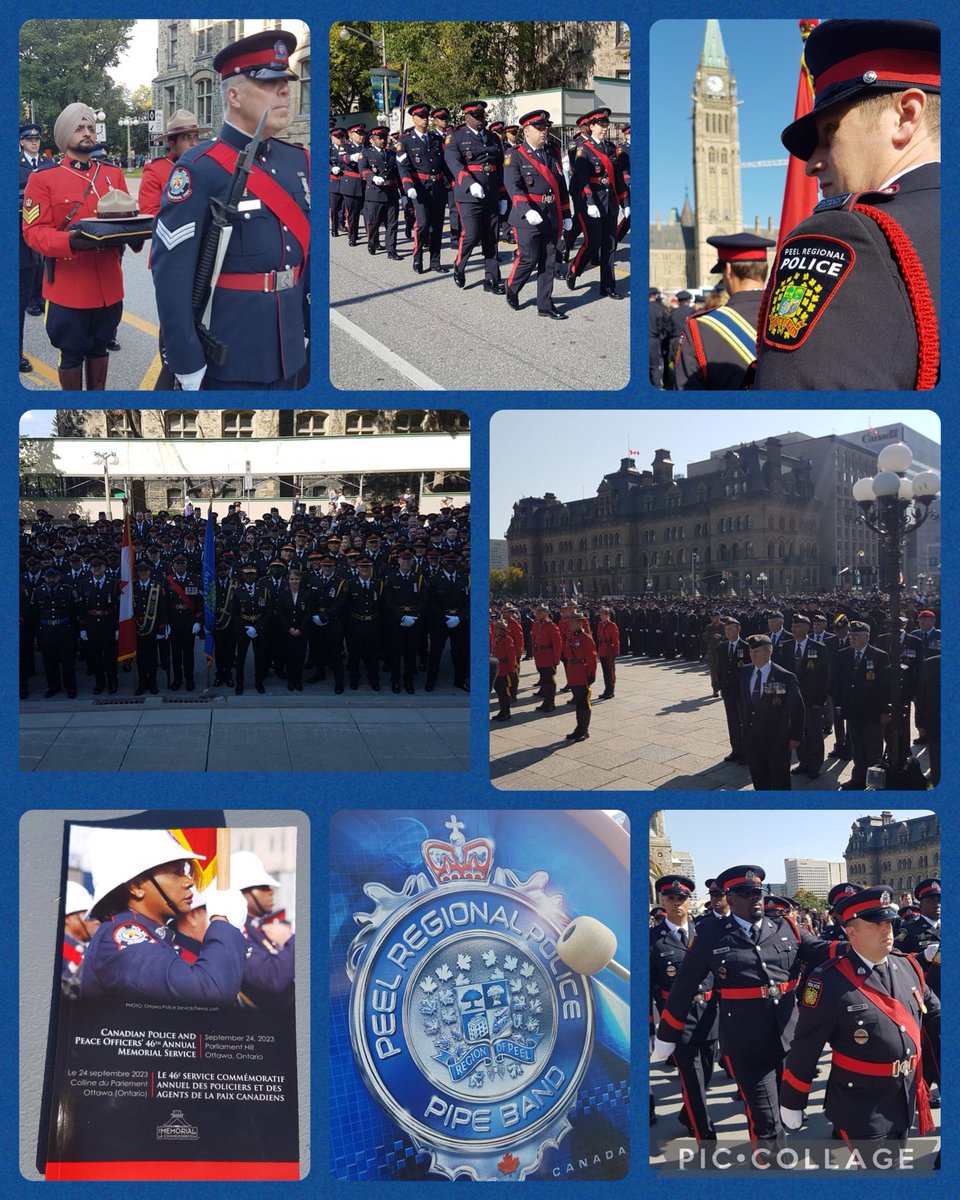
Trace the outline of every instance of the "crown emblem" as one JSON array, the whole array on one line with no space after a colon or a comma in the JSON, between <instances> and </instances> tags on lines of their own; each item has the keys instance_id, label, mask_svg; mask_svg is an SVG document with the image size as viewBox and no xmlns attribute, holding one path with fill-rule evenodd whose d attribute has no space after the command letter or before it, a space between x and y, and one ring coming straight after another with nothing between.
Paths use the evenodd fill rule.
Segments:
<instances>
[{"instance_id":1,"label":"crown emblem","mask_svg":"<svg viewBox=\"0 0 960 1200\"><path fill-rule=\"evenodd\" d=\"M756 874L752 869L748 869L745 873L745 880L752 883L758 881L758 878Z\"/></svg>"},{"instance_id":2,"label":"crown emblem","mask_svg":"<svg viewBox=\"0 0 960 1200\"><path fill-rule=\"evenodd\" d=\"M421 845L421 855L432 876L439 885L460 882L488 882L492 866L494 845L490 839L476 838L466 842L463 832L465 826L453 814L444 826L451 831L448 843L432 838Z\"/></svg>"}]
</instances>

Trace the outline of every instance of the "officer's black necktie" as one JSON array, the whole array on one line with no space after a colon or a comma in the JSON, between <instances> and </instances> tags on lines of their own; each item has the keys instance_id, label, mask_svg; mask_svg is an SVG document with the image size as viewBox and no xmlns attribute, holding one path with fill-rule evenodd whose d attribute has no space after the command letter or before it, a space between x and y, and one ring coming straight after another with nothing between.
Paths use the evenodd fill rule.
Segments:
<instances>
[{"instance_id":1,"label":"officer's black necktie","mask_svg":"<svg viewBox=\"0 0 960 1200\"><path fill-rule=\"evenodd\" d=\"M677 932L681 943L685 948L689 943L689 938L687 930L684 928L678 928Z\"/></svg>"},{"instance_id":2,"label":"officer's black necktie","mask_svg":"<svg viewBox=\"0 0 960 1200\"><path fill-rule=\"evenodd\" d=\"M758 944L760 935L760 925L755 925L751 927L751 939L755 945Z\"/></svg>"},{"instance_id":3,"label":"officer's black necktie","mask_svg":"<svg viewBox=\"0 0 960 1200\"><path fill-rule=\"evenodd\" d=\"M755 677L755 682L752 693L752 703L755 708L759 705L761 697L761 690L762 674L760 669L757 669Z\"/></svg>"},{"instance_id":4,"label":"officer's black necktie","mask_svg":"<svg viewBox=\"0 0 960 1200\"><path fill-rule=\"evenodd\" d=\"M855 670L859 667L862 657L863 651L856 651L854 658L854 666Z\"/></svg>"},{"instance_id":5,"label":"officer's black necktie","mask_svg":"<svg viewBox=\"0 0 960 1200\"><path fill-rule=\"evenodd\" d=\"M799 666L801 665L803 654L802 643L798 642L796 646L796 665Z\"/></svg>"},{"instance_id":6,"label":"officer's black necktie","mask_svg":"<svg viewBox=\"0 0 960 1200\"><path fill-rule=\"evenodd\" d=\"M728 656L731 661L733 660L735 652L735 643L730 641L729 646L729 652Z\"/></svg>"},{"instance_id":7,"label":"officer's black necktie","mask_svg":"<svg viewBox=\"0 0 960 1200\"><path fill-rule=\"evenodd\" d=\"M887 995L891 995L890 980L886 963L881 964L875 964L870 979L871 984L878 990Z\"/></svg>"}]
</instances>

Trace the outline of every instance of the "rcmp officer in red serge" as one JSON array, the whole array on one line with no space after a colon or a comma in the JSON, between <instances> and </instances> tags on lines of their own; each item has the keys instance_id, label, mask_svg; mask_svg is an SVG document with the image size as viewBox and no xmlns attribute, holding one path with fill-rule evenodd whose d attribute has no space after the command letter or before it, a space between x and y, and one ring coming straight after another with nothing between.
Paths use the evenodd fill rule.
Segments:
<instances>
[{"instance_id":1,"label":"rcmp officer in red serge","mask_svg":"<svg viewBox=\"0 0 960 1200\"><path fill-rule=\"evenodd\" d=\"M785 1064L780 1095L782 1122L788 1129L799 1129L820 1056L827 1041L832 1045L832 1060L824 1107L839 1136L849 1143L873 1142L902 1143L907 1139L917 1111L921 1136L932 1131L928 1092L919 1068L929 1045L939 1045L940 1004L914 960L893 949L893 923L898 913L887 887L878 885L838 899L835 904L849 941L850 953L817 967L804 985L795 1034Z\"/></svg>"},{"instance_id":2,"label":"rcmp officer in red serge","mask_svg":"<svg viewBox=\"0 0 960 1200\"><path fill-rule=\"evenodd\" d=\"M115 246L100 248L69 228L78 220L97 215L98 202L112 190L128 192L122 170L91 159L96 146L96 119L90 106L73 102L60 113L54 127L54 140L63 156L61 163L31 174L23 201L23 236L28 246L48 259L43 287L47 307L45 326L50 342L59 350L58 371L62 390L83 390L85 368L87 390L104 390L108 367L108 348L123 314L123 283L120 249Z\"/></svg>"},{"instance_id":3,"label":"rcmp officer in red serge","mask_svg":"<svg viewBox=\"0 0 960 1200\"><path fill-rule=\"evenodd\" d=\"M370 146L362 152L360 163L361 175L365 186L364 201L364 221L367 238L368 253L376 254L380 227L384 226L387 257L396 260L400 257L396 252L400 188L401 184L396 152L387 143L389 129L384 126L378 126L370 130Z\"/></svg>"},{"instance_id":4,"label":"rcmp officer in red serge","mask_svg":"<svg viewBox=\"0 0 960 1200\"><path fill-rule=\"evenodd\" d=\"M690 316L684 329L674 367L673 386L675 390L738 390L756 354L757 320L767 273L767 248L776 244L771 240L744 232L707 238L707 242L718 250L718 261L711 270L711 274L721 274L723 286L728 294L727 302L720 307Z\"/></svg>"},{"instance_id":5,"label":"rcmp officer in red serge","mask_svg":"<svg viewBox=\"0 0 960 1200\"><path fill-rule=\"evenodd\" d=\"M508 147L504 157L504 184L512 202L509 222L516 232L516 257L506 285L506 300L511 309L520 310L519 293L533 271L537 271L537 308L539 315L557 320L566 320L568 315L557 309L552 300L557 245L564 233L572 228L569 199L560 156L547 141L551 121L547 110L537 109L519 118L524 140L513 147Z\"/></svg>"},{"instance_id":6,"label":"rcmp officer in red serge","mask_svg":"<svg viewBox=\"0 0 960 1200\"><path fill-rule=\"evenodd\" d=\"M309 160L306 151L275 137L289 122L289 80L298 78L288 67L289 54L297 47L294 35L280 30L264 30L219 51L212 65L222 76L225 122L218 138L187 151L176 164L168 182L156 222L150 258L167 363L184 390L289 389L299 386L307 359L308 298L306 269L309 247ZM241 200L217 284L210 319L210 333L228 348L223 365L208 360L196 328L192 292L204 237L212 220L210 200L225 196L239 154L246 149L265 109L268 113L253 169Z\"/></svg>"},{"instance_id":7,"label":"rcmp officer in red serge","mask_svg":"<svg viewBox=\"0 0 960 1200\"><path fill-rule=\"evenodd\" d=\"M690 1008L712 973L714 989L719 988L720 1052L746 1106L750 1139L770 1148L782 1137L777 1095L784 1055L790 1046L796 1021L795 992L798 968L805 962L816 965L837 952L838 943L827 943L798 928L787 914L777 919L764 916L762 886L766 874L760 866L741 865L729 868L716 877L731 906L728 918L700 921L663 1007L650 1062L666 1061L682 1038Z\"/></svg>"},{"instance_id":8,"label":"rcmp officer in red serge","mask_svg":"<svg viewBox=\"0 0 960 1200\"><path fill-rule=\"evenodd\" d=\"M168 118L164 136L169 146L169 153L165 156L151 160L144 165L138 195L140 214L155 215L159 212L163 192L175 164L184 153L198 143L201 133L208 134L210 129L198 127L195 115L184 109L179 109Z\"/></svg>"},{"instance_id":9,"label":"rcmp officer in red serge","mask_svg":"<svg viewBox=\"0 0 960 1200\"><path fill-rule=\"evenodd\" d=\"M503 151L499 138L486 130L486 102L475 100L463 104L464 124L447 135L445 142L445 160L454 183L454 196L460 216L461 232L459 246L454 268L454 281L459 288L465 287L465 267L474 248L480 244L484 262L485 277L483 286L485 291L503 295L505 288L500 277L498 254L498 227L500 216L506 214L508 201L500 198L503 179Z\"/></svg>"},{"instance_id":10,"label":"rcmp officer in red serge","mask_svg":"<svg viewBox=\"0 0 960 1200\"><path fill-rule=\"evenodd\" d=\"M719 997L712 974L708 973L692 1000L672 1055L680 1079L683 1099L682 1121L697 1141L716 1140L716 1132L707 1113L706 1095L716 1059ZM655 879L656 892L666 912L665 919L650 930L650 980L652 1009L661 1012L695 935L693 923L689 918L690 901L695 889L694 881L682 875L667 875Z\"/></svg>"},{"instance_id":11,"label":"rcmp officer in red serge","mask_svg":"<svg viewBox=\"0 0 960 1200\"><path fill-rule=\"evenodd\" d=\"M828 20L813 29L805 44L805 63L815 82L815 109L786 128L781 139L791 154L806 162L806 173L817 178L823 198L812 215L794 230L781 245L761 311L755 389L930 389L939 379L940 75L940 30L932 22L905 20Z\"/></svg>"},{"instance_id":12,"label":"rcmp officer in red serge","mask_svg":"<svg viewBox=\"0 0 960 1200\"><path fill-rule=\"evenodd\" d=\"M792 751L800 744L804 727L804 704L796 675L771 662L772 642L766 634L757 634L748 638L752 667L740 670L740 699L743 727L743 746L755 790L791 790L790 764Z\"/></svg>"},{"instance_id":13,"label":"rcmp officer in red serge","mask_svg":"<svg viewBox=\"0 0 960 1200\"><path fill-rule=\"evenodd\" d=\"M400 137L397 161L401 169L402 183L407 198L412 202L415 215L413 269L416 273L424 273L424 252L429 255L429 270L440 273L444 271L440 259L444 217L449 185L449 172L445 163L444 140L437 131L428 129L430 106L420 102L407 109L414 122L414 129L406 130Z\"/></svg>"},{"instance_id":14,"label":"rcmp officer in red serge","mask_svg":"<svg viewBox=\"0 0 960 1200\"><path fill-rule=\"evenodd\" d=\"M630 217L629 201L616 146L605 137L609 128L610 108L601 108L579 118L577 124L590 133L579 142L573 159L572 182L577 215L584 233L584 241L570 269L566 282L571 291L593 261L599 258L601 295L616 299L623 298L616 288L614 268L618 214L622 204L624 217Z\"/></svg>"}]
</instances>

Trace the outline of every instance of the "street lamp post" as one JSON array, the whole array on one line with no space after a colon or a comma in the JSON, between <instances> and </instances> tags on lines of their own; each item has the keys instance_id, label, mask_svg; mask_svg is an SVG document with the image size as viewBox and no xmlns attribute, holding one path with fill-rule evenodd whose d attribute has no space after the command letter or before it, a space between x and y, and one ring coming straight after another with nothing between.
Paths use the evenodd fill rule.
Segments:
<instances>
[{"instance_id":1,"label":"street lamp post","mask_svg":"<svg viewBox=\"0 0 960 1200\"><path fill-rule=\"evenodd\" d=\"M699 556L697 551L692 551L691 556L691 588L693 597L696 597L697 593L696 578L696 570Z\"/></svg>"},{"instance_id":2,"label":"street lamp post","mask_svg":"<svg viewBox=\"0 0 960 1200\"><path fill-rule=\"evenodd\" d=\"M382 72L382 92L384 123L389 120L388 73L385 40L385 22L381 21L380 40L379 46ZM363 39L376 49L377 45L376 41L368 35L351 27L344 25L340 29L339 36L341 40L348 41L353 36Z\"/></svg>"},{"instance_id":3,"label":"street lamp post","mask_svg":"<svg viewBox=\"0 0 960 1200\"><path fill-rule=\"evenodd\" d=\"M765 585L767 581L767 577L764 572L760 572L757 576L757 582L759 583L761 592L761 599L765 598Z\"/></svg>"},{"instance_id":4,"label":"street lamp post","mask_svg":"<svg viewBox=\"0 0 960 1200\"><path fill-rule=\"evenodd\" d=\"M110 509L111 496L110 489L109 464L119 462L116 452L98 451L94 451L94 457L102 464L104 475L104 493L108 513Z\"/></svg>"},{"instance_id":5,"label":"street lamp post","mask_svg":"<svg viewBox=\"0 0 960 1200\"><path fill-rule=\"evenodd\" d=\"M888 740L890 763L893 770L901 768L908 748L901 743L900 617L904 539L915 532L930 516L930 506L940 493L940 474L933 470L922 471L910 479L905 476L913 461L913 451L902 442L885 446L878 456L879 473L872 478L862 478L853 485L852 494L861 511L860 520L878 535L881 556L886 558L890 599L890 637L892 676L892 718Z\"/></svg>"}]
</instances>

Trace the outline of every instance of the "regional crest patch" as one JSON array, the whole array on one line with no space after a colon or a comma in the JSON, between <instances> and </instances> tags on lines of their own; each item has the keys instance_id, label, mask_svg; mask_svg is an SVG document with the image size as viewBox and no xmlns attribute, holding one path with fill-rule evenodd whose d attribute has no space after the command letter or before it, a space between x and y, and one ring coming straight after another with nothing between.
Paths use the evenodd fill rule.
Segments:
<instances>
[{"instance_id":1,"label":"regional crest patch","mask_svg":"<svg viewBox=\"0 0 960 1200\"><path fill-rule=\"evenodd\" d=\"M809 978L805 986L802 999L802 1003L807 1007L815 1007L819 1002L823 985L821 980L813 978Z\"/></svg>"},{"instance_id":2,"label":"regional crest patch","mask_svg":"<svg viewBox=\"0 0 960 1200\"><path fill-rule=\"evenodd\" d=\"M493 871L494 842L487 838L466 839L464 823L451 815L449 840L428 838L419 849L426 871L408 877L399 893L375 882L363 886L376 909L354 914L360 929L348 951L347 974L351 980L350 1025L354 1054L364 1082L381 1107L432 1158L433 1168L451 1179L466 1174L477 1180L522 1179L537 1169L547 1145L557 1145L571 1129L569 1118L592 1053L595 1022L592 992L587 979L566 966L557 953L557 941L567 923L560 896L546 893L547 873L537 870L525 881L506 867Z\"/></svg>"},{"instance_id":3,"label":"regional crest patch","mask_svg":"<svg viewBox=\"0 0 960 1200\"><path fill-rule=\"evenodd\" d=\"M167 186L167 194L169 199L173 201L182 201L188 198L192 193L192 186L189 171L184 167L176 167L171 174Z\"/></svg>"},{"instance_id":4,"label":"regional crest patch","mask_svg":"<svg viewBox=\"0 0 960 1200\"><path fill-rule=\"evenodd\" d=\"M836 238L814 234L798 234L787 239L780 251L772 285L772 292L763 332L763 339L766 344L782 350L793 350L803 344L835 295L855 262L855 254L852 246Z\"/></svg>"}]
</instances>

